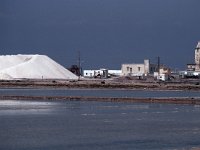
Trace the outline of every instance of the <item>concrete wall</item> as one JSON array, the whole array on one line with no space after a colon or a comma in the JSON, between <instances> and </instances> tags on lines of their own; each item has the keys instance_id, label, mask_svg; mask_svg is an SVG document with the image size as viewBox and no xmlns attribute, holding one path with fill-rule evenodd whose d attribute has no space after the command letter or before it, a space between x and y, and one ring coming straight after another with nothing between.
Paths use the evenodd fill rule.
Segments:
<instances>
[{"instance_id":1,"label":"concrete wall","mask_svg":"<svg viewBox=\"0 0 200 150\"><path fill-rule=\"evenodd\" d=\"M144 60L144 74L146 74L147 75L150 71L150 60L146 59L148 60Z\"/></svg>"},{"instance_id":2,"label":"concrete wall","mask_svg":"<svg viewBox=\"0 0 200 150\"><path fill-rule=\"evenodd\" d=\"M108 75L119 76L123 73L122 72L121 70L113 70L101 69L99 70L85 70L83 71L83 75L84 77L88 77L92 78L99 75L105 77L110 76Z\"/></svg>"},{"instance_id":3,"label":"concrete wall","mask_svg":"<svg viewBox=\"0 0 200 150\"><path fill-rule=\"evenodd\" d=\"M129 75L134 75L132 76L139 74L144 74L145 70L144 64L122 64L122 69L121 67L122 71L122 75L126 75L124 76Z\"/></svg>"},{"instance_id":4,"label":"concrete wall","mask_svg":"<svg viewBox=\"0 0 200 150\"><path fill-rule=\"evenodd\" d=\"M122 72L122 76L123 75L127 76L125 75L137 76L146 75L150 73L150 74L154 74L152 73L155 72L156 68L156 65L152 64L150 64L150 60L146 59L143 64L122 64L122 69L121 67Z\"/></svg>"},{"instance_id":5,"label":"concrete wall","mask_svg":"<svg viewBox=\"0 0 200 150\"><path fill-rule=\"evenodd\" d=\"M122 71L120 70L108 70L108 74L111 74L117 76L121 76L122 75Z\"/></svg>"},{"instance_id":6,"label":"concrete wall","mask_svg":"<svg viewBox=\"0 0 200 150\"><path fill-rule=\"evenodd\" d=\"M98 72L99 71L100 73L100 70L96 71L98 70L84 70L83 72L83 76L86 77L94 77L97 71Z\"/></svg>"},{"instance_id":7,"label":"concrete wall","mask_svg":"<svg viewBox=\"0 0 200 150\"><path fill-rule=\"evenodd\" d=\"M160 74L165 74L170 75L171 74L171 70L168 68L160 68L160 72L159 70Z\"/></svg>"}]
</instances>

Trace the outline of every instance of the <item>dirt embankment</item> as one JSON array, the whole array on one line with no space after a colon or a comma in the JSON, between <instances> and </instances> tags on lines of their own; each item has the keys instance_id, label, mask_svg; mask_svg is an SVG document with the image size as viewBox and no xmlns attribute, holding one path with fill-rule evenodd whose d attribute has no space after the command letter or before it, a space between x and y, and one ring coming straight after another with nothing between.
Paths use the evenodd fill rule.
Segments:
<instances>
[{"instance_id":1,"label":"dirt embankment","mask_svg":"<svg viewBox=\"0 0 200 150\"><path fill-rule=\"evenodd\" d=\"M200 91L200 86L199 84L191 83L184 82L184 83L181 82L177 83L167 82L169 83L163 82L132 82L134 81L128 82L118 82L110 80L91 80L77 81L55 80L13 80L11 81L0 81L0 88L80 88L113 89L122 89L145 90L187 90ZM99 97L77 96L27 96L5 95L0 95L0 100L61 100L78 101L93 101L116 102L127 102L150 103L159 103L182 104L187 104L200 105L200 98L186 98L188 97L182 98L139 98L135 97L131 98L121 97L123 98L115 97Z\"/></svg>"},{"instance_id":2,"label":"dirt embankment","mask_svg":"<svg viewBox=\"0 0 200 150\"><path fill-rule=\"evenodd\" d=\"M133 89L152 90L191 90L200 91L200 85L195 82L196 83L184 82L137 82L132 81L128 82L118 82L110 80L90 80L76 81L56 80L11 80L9 81L0 81L0 88L99 88L118 89Z\"/></svg>"},{"instance_id":3,"label":"dirt embankment","mask_svg":"<svg viewBox=\"0 0 200 150\"><path fill-rule=\"evenodd\" d=\"M123 98L111 97L98 97L80 96L22 96L10 95L6 95L2 96L1 94L0 99L1 100L59 100L76 101L92 101L109 102L123 102L140 103L155 103L172 104L187 104L196 105L200 105L200 99L198 98L127 98L121 97Z\"/></svg>"}]
</instances>

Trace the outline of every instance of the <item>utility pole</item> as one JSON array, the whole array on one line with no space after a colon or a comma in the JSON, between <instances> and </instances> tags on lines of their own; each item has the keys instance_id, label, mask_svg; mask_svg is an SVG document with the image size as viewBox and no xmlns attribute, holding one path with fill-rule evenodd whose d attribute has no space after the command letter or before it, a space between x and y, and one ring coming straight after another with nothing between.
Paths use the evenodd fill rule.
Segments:
<instances>
[{"instance_id":1,"label":"utility pole","mask_svg":"<svg viewBox=\"0 0 200 150\"><path fill-rule=\"evenodd\" d=\"M81 75L81 62L80 51L78 51L78 63L79 75L79 79Z\"/></svg>"},{"instance_id":2,"label":"utility pole","mask_svg":"<svg viewBox=\"0 0 200 150\"><path fill-rule=\"evenodd\" d=\"M157 60L157 66L158 68L157 67L158 71L158 75L160 75L160 57L158 55Z\"/></svg>"}]
</instances>

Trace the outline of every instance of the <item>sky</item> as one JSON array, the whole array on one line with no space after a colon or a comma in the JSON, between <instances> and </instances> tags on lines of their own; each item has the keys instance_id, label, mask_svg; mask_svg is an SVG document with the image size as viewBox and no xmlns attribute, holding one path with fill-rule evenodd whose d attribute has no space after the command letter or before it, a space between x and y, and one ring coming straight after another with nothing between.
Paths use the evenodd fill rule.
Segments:
<instances>
[{"instance_id":1,"label":"sky","mask_svg":"<svg viewBox=\"0 0 200 150\"><path fill-rule=\"evenodd\" d=\"M23 54L42 54L47 55L65 67L69 67L74 64L78 64L78 54L80 51L81 59L81 64L84 69L97 69L101 68L116 69L121 69L121 63L142 63L144 59L150 59L152 63L156 63L157 57L160 57L161 63L174 69L182 70L186 68L186 63L194 63L194 51L198 41L200 41L200 13L199 8L200 4L200 0L0 0L0 55Z\"/></svg>"}]
</instances>

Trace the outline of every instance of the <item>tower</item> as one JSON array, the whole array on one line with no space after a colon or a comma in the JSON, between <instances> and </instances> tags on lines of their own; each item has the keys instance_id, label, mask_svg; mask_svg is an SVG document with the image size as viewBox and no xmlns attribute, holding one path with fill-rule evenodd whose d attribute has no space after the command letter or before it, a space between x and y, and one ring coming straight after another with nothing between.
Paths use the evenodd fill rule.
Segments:
<instances>
[{"instance_id":1,"label":"tower","mask_svg":"<svg viewBox=\"0 0 200 150\"><path fill-rule=\"evenodd\" d=\"M149 59L145 59L144 62L144 72L146 75L150 73L150 70L149 72L150 68L150 60Z\"/></svg>"},{"instance_id":2,"label":"tower","mask_svg":"<svg viewBox=\"0 0 200 150\"><path fill-rule=\"evenodd\" d=\"M196 71L200 71L200 41L199 41L195 49L195 66L196 64L195 69Z\"/></svg>"}]
</instances>

